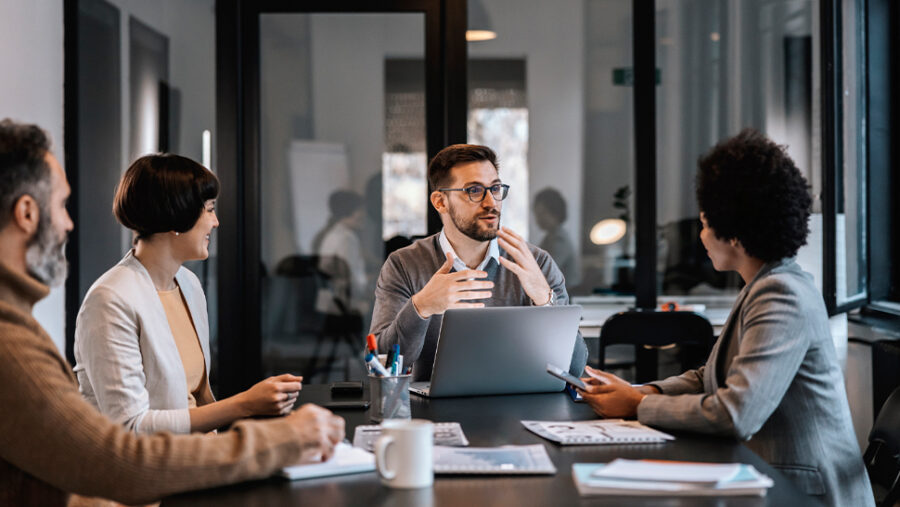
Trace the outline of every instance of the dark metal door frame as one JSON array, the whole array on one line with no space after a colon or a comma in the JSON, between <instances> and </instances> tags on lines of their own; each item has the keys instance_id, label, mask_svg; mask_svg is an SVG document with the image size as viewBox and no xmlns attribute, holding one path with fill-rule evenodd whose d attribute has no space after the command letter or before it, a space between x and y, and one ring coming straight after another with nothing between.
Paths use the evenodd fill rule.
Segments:
<instances>
[{"instance_id":1,"label":"dark metal door frame","mask_svg":"<svg viewBox=\"0 0 900 507\"><path fill-rule=\"evenodd\" d=\"M259 15L265 13L422 13L425 17L426 140L429 158L447 144L465 142L467 106L466 77L466 0L350 0L342 2L319 0L300 2L285 0L218 0L216 6L217 87L217 169L222 185L219 208L223 223L230 224L219 231L218 277L219 281L218 391L222 397L247 389L262 377L262 362L260 262L260 180L259 149L260 145L259 56ZM429 218L429 232L434 232L441 224L433 213Z\"/></svg>"}]
</instances>

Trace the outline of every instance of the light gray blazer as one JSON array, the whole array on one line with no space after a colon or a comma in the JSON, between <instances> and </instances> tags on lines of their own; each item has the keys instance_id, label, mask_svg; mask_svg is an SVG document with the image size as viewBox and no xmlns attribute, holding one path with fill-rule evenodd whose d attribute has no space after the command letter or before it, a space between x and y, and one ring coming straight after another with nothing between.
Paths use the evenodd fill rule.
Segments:
<instances>
[{"instance_id":1,"label":"light gray blazer","mask_svg":"<svg viewBox=\"0 0 900 507\"><path fill-rule=\"evenodd\" d=\"M74 348L76 363L75 371L82 395L103 413L128 429L140 433L167 431L175 433L190 433L190 421L185 371L164 309L148 272L130 251L119 263L104 274L89 289L77 317ZM197 276L182 266L175 277L187 303L201 346L208 373L210 368L208 315L205 297Z\"/></svg>"},{"instance_id":2,"label":"light gray blazer","mask_svg":"<svg viewBox=\"0 0 900 507\"><path fill-rule=\"evenodd\" d=\"M740 293L705 366L652 384L658 387L664 395L648 395L638 406L638 419L643 423L663 428L725 435L748 441L747 446L788 477L803 491L832 505L853 506L874 505L873 495L855 437L841 371L837 360L822 296L815 287L811 276L801 270L792 258L764 265L756 276Z\"/></svg>"}]
</instances>

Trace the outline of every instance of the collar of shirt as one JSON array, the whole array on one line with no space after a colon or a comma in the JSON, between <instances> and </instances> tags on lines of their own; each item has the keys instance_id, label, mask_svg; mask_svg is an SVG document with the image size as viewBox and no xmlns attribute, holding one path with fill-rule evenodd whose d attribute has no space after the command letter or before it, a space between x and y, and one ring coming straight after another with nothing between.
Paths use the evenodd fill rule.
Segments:
<instances>
[{"instance_id":1,"label":"collar of shirt","mask_svg":"<svg viewBox=\"0 0 900 507\"><path fill-rule=\"evenodd\" d=\"M443 228L439 236L439 243L445 255L449 252L454 254L454 260L453 269L458 272L469 269L456 253L453 249L445 234ZM499 249L496 238L490 241L489 244L488 249L484 257L475 270L484 270L491 258L494 258L499 265Z\"/></svg>"}]
</instances>

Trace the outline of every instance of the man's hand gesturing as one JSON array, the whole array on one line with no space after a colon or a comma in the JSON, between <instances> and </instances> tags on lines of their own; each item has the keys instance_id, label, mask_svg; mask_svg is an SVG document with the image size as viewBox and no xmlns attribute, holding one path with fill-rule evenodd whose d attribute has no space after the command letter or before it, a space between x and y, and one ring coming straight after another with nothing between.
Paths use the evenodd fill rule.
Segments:
<instances>
[{"instance_id":1,"label":"man's hand gesturing","mask_svg":"<svg viewBox=\"0 0 900 507\"><path fill-rule=\"evenodd\" d=\"M494 282L473 280L487 277L487 272L475 270L467 270L450 273L453 266L453 254L447 252L447 260L438 270L421 290L412 297L412 302L420 317L427 318L436 314L443 314L447 309L464 308L479 308L485 305L481 302L472 302L477 300L490 298Z\"/></svg>"},{"instance_id":2,"label":"man's hand gesturing","mask_svg":"<svg viewBox=\"0 0 900 507\"><path fill-rule=\"evenodd\" d=\"M506 227L502 227L497 233L498 244L508 253L512 260L500 256L499 261L502 266L511 271L517 276L525 292L532 300L535 305L544 305L550 301L550 287L544 275L524 239Z\"/></svg>"}]
</instances>

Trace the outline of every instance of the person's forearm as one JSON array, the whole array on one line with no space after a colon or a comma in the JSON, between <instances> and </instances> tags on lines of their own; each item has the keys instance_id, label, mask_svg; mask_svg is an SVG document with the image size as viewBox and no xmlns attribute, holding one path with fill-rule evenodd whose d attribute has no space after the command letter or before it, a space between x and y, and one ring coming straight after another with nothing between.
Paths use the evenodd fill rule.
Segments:
<instances>
[{"instance_id":1,"label":"person's forearm","mask_svg":"<svg viewBox=\"0 0 900 507\"><path fill-rule=\"evenodd\" d=\"M404 358L404 363L410 365L417 360L422 349L430 320L420 318L411 300L407 300L398 310L388 315L383 308L379 308L376 300L376 308L373 314L373 324L370 332L376 334L379 351L385 352L395 344L399 344Z\"/></svg>"},{"instance_id":2,"label":"person's forearm","mask_svg":"<svg viewBox=\"0 0 900 507\"><path fill-rule=\"evenodd\" d=\"M642 385L637 387L637 390L641 393L645 395L657 394L661 394L661 392L656 386L647 384L648 385Z\"/></svg>"},{"instance_id":3,"label":"person's forearm","mask_svg":"<svg viewBox=\"0 0 900 507\"><path fill-rule=\"evenodd\" d=\"M203 406L190 409L190 414L191 432L208 432L220 427L227 425L239 419L245 418L251 415L244 405L241 394Z\"/></svg>"}]
</instances>

